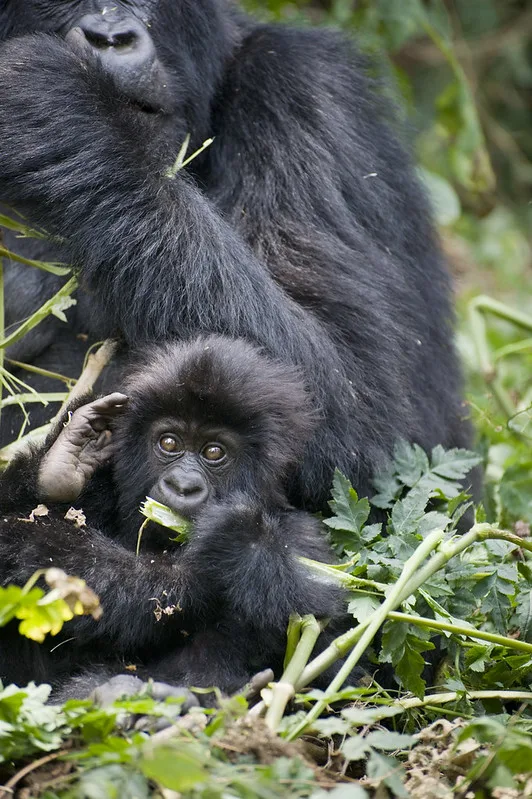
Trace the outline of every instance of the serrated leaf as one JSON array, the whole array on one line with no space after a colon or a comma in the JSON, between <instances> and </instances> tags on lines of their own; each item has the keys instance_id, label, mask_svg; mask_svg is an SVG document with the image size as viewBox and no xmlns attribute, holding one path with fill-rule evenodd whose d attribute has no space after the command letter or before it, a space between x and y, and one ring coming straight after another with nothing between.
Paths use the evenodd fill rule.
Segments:
<instances>
[{"instance_id":1,"label":"serrated leaf","mask_svg":"<svg viewBox=\"0 0 532 799\"><path fill-rule=\"evenodd\" d=\"M180 792L192 790L198 784L206 781L208 774L203 765L202 761L204 754L201 750L197 751L189 746L173 746L169 744L146 746L143 758L140 763L140 767L143 774L165 788Z\"/></svg>"},{"instance_id":2,"label":"serrated leaf","mask_svg":"<svg viewBox=\"0 0 532 799\"><path fill-rule=\"evenodd\" d=\"M334 516L323 521L332 531L331 536L332 543L341 550L357 551L361 545L361 531L369 515L370 509L369 502L366 498L360 499L348 480L340 471L336 470L334 475L332 491L332 499L328 502Z\"/></svg>"},{"instance_id":3,"label":"serrated leaf","mask_svg":"<svg viewBox=\"0 0 532 799\"><path fill-rule=\"evenodd\" d=\"M359 534L361 528L366 521L369 515L369 501L365 498L359 500L357 493L348 480L339 470L335 470L332 491L331 489L332 498L328 503L335 517L341 520L344 525L342 529Z\"/></svg>"},{"instance_id":4,"label":"serrated leaf","mask_svg":"<svg viewBox=\"0 0 532 799\"><path fill-rule=\"evenodd\" d=\"M355 761L364 759L370 750L369 746L366 742L364 738L361 736L353 736L346 739L341 746L341 752L344 758L349 761Z\"/></svg>"},{"instance_id":5,"label":"serrated leaf","mask_svg":"<svg viewBox=\"0 0 532 799\"><path fill-rule=\"evenodd\" d=\"M527 522L532 522L532 462L528 461L509 468L505 471L501 480L499 489L500 493L500 500L512 517L521 519Z\"/></svg>"},{"instance_id":6,"label":"serrated leaf","mask_svg":"<svg viewBox=\"0 0 532 799\"><path fill-rule=\"evenodd\" d=\"M330 737L334 735L346 735L351 728L351 724L346 720L338 716L332 716L328 718L318 718L313 724L313 728L317 733L327 737Z\"/></svg>"},{"instance_id":7,"label":"serrated leaf","mask_svg":"<svg viewBox=\"0 0 532 799\"><path fill-rule=\"evenodd\" d=\"M480 464L482 459L481 456L468 450L458 448L446 450L439 445L432 450L431 459L431 463L432 471L436 474L447 479L460 481L476 466Z\"/></svg>"},{"instance_id":8,"label":"serrated leaf","mask_svg":"<svg viewBox=\"0 0 532 799\"><path fill-rule=\"evenodd\" d=\"M382 707L372 708L349 707L343 708L340 712L341 716L348 720L354 726L364 726L369 725L386 718L390 718L403 712L401 707L380 706Z\"/></svg>"},{"instance_id":9,"label":"serrated leaf","mask_svg":"<svg viewBox=\"0 0 532 799\"><path fill-rule=\"evenodd\" d=\"M393 529L396 535L400 537L417 532L421 519L425 513L426 506L430 497L430 491L431 490L419 485L408 491L404 498L398 501L394 504L392 509L391 518Z\"/></svg>"},{"instance_id":10,"label":"serrated leaf","mask_svg":"<svg viewBox=\"0 0 532 799\"><path fill-rule=\"evenodd\" d=\"M367 775L371 780L380 781L386 785L391 791L393 796L408 799L409 795L402 783L402 767L396 760L372 750L368 759L366 769Z\"/></svg>"},{"instance_id":11,"label":"serrated leaf","mask_svg":"<svg viewBox=\"0 0 532 799\"><path fill-rule=\"evenodd\" d=\"M519 592L519 593L516 599L516 607L515 616L520 632L520 638L528 643L532 642L532 590L528 589L525 591Z\"/></svg>"},{"instance_id":12,"label":"serrated leaf","mask_svg":"<svg viewBox=\"0 0 532 799\"><path fill-rule=\"evenodd\" d=\"M394 731L384 730L376 730L369 733L366 738L367 743L372 747L384 751L392 751L409 749L418 742L417 738L411 735L402 734Z\"/></svg>"},{"instance_id":13,"label":"serrated leaf","mask_svg":"<svg viewBox=\"0 0 532 799\"><path fill-rule=\"evenodd\" d=\"M348 612L360 623L366 620L380 605L382 600L378 596L359 594L352 594L351 599L348 605Z\"/></svg>"},{"instance_id":14,"label":"serrated leaf","mask_svg":"<svg viewBox=\"0 0 532 799\"><path fill-rule=\"evenodd\" d=\"M492 647L482 646L477 645L467 649L465 661L468 668L477 673L482 673L485 671L487 662L489 659Z\"/></svg>"},{"instance_id":15,"label":"serrated leaf","mask_svg":"<svg viewBox=\"0 0 532 799\"><path fill-rule=\"evenodd\" d=\"M424 450L418 444L411 444L403 440L399 440L394 447L394 469L397 477L405 486L410 487L414 486L425 472L429 470L429 463L428 458Z\"/></svg>"}]
</instances>

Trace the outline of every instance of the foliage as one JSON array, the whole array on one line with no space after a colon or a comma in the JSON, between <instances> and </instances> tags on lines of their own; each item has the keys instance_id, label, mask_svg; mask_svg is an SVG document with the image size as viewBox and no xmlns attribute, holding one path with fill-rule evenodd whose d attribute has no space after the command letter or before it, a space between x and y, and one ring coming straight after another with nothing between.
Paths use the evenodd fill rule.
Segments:
<instances>
[{"instance_id":1,"label":"foliage","mask_svg":"<svg viewBox=\"0 0 532 799\"><path fill-rule=\"evenodd\" d=\"M429 456L418 447L399 442L393 464L376 481L377 492L371 500L361 499L343 475L336 473L331 502L332 518L325 520L341 563L336 567L303 559L307 567L346 586L354 626L312 659L312 646L321 629L311 618L292 623L285 675L262 694L262 701L249 711L243 695L221 700L216 710L195 709L181 719L180 700L153 701L149 685L141 697L120 701L108 709L94 708L90 702L70 701L61 708L47 703L48 687L30 685L23 690L9 685L0 695L0 754L14 783L25 774L15 766L43 752L50 753L33 764L36 795L48 797L159 796L165 789L190 797L324 797L348 769L364 770L364 783L341 783L330 794L340 799L370 797L378 785L392 796L403 797L427 766L422 749L434 719L449 714L466 719L452 727L441 757L449 759L448 774L442 764L442 784L451 784L451 760L466 745L469 753L458 770L464 791L470 786L526 788L521 775L532 748L532 719L527 711L506 717L504 701L531 702L532 692L526 690L532 671L532 543L484 522L480 511L468 534L455 534L472 508L462 485L481 458L467 451L434 449ZM337 765L321 771L303 744L290 743L309 730L315 737L315 747L334 739ZM376 682L345 687L358 663L371 670L371 662L390 667L385 689ZM325 690L301 690L343 654L347 662ZM296 705L287 709L287 683L296 690ZM371 520L372 510L387 515L383 523ZM58 759L52 779L45 766ZM301 659L304 638L312 642ZM171 727L150 734L164 723ZM434 652L441 663L436 674Z\"/></svg>"},{"instance_id":2,"label":"foliage","mask_svg":"<svg viewBox=\"0 0 532 799\"><path fill-rule=\"evenodd\" d=\"M19 633L37 642L42 642L47 634L55 635L60 632L64 624L76 616L88 614L97 620L102 615L98 597L86 585L84 581L76 577L69 577L59 568L50 568L36 572L23 588L12 585L0 588L0 628L15 619L20 620ZM35 584L41 576L51 589L47 594Z\"/></svg>"}]
</instances>

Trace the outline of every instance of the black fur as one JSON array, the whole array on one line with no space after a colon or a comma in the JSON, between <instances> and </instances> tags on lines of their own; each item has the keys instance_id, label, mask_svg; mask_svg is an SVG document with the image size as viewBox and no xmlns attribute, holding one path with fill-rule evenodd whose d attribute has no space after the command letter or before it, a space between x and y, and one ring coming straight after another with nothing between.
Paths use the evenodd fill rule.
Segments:
<instances>
[{"instance_id":1,"label":"black fur","mask_svg":"<svg viewBox=\"0 0 532 799\"><path fill-rule=\"evenodd\" d=\"M83 578L99 594L105 614L100 621L84 618L71 622L60 637L38 646L23 640L12 626L1 632L0 679L4 681L44 680L61 689L60 697L83 694L133 661L139 673L180 685L217 686L227 691L239 688L256 672L266 667L280 668L285 645L285 632L290 613L313 613L322 618L342 614L341 594L334 585L315 579L297 560L297 554L328 561L331 554L315 518L288 505L283 487L316 421L304 388L293 369L267 359L246 342L210 337L187 344L169 344L150 350L125 385L131 400L115 423L113 463L97 472L79 501L87 516L87 526L79 530L63 519L60 506L52 507L50 516L29 523L20 516L42 500L37 476L43 456L62 432L60 424L42 449L18 456L0 479L0 515L1 582L23 584L36 569L54 565ZM209 499L195 520L188 544L180 548L169 542L170 532L157 525L146 529L139 558L133 553L142 519L138 507L167 466L154 456L153 427L160 419L170 428L181 419L193 430L205 424L232 435L230 469L218 470Z\"/></svg>"},{"instance_id":2,"label":"black fur","mask_svg":"<svg viewBox=\"0 0 532 799\"><path fill-rule=\"evenodd\" d=\"M79 365L79 339L70 347L74 334L121 335L128 345L215 333L247 339L279 360L300 367L322 417L300 463L290 495L298 508L325 508L333 468L338 465L363 495L370 490L372 472L387 459L398 436L427 447L468 445L460 398L460 377L452 340L452 317L448 280L424 196L380 91L366 76L366 63L342 37L328 30L301 30L258 23L236 12L228 0L159 0L113 3L113 25L139 30L146 55L123 63L112 49L91 54L76 29L85 14L103 10L103 0L62 3L51 0L4 0L0 13L0 197L62 239L59 257L76 265L84 288L67 327L54 320L18 345L17 357L75 374ZM9 263L7 314L11 325L48 296L57 279ZM215 143L172 180L166 174L188 132L192 150L211 135ZM24 253L44 255L42 243L7 241ZM4 441L14 434L14 417L4 414Z\"/></svg>"}]
</instances>

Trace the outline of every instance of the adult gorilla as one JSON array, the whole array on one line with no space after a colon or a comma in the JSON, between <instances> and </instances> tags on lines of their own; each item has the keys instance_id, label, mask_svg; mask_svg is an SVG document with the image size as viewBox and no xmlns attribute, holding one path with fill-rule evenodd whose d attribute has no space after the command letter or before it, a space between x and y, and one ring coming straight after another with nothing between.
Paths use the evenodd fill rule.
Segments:
<instances>
[{"instance_id":1,"label":"adult gorilla","mask_svg":"<svg viewBox=\"0 0 532 799\"><path fill-rule=\"evenodd\" d=\"M453 346L448 282L423 195L408 157L390 127L383 97L364 75L365 63L339 35L327 30L300 30L258 23L237 12L226 0L80 0L4 0L0 13L0 197L62 240L60 257L77 265L85 292L68 329L52 322L21 344L15 355L43 366L64 367L74 334L121 335L128 346L147 340L191 337L205 332L245 338L279 359L300 365L324 418L301 465L291 496L301 507L324 507L334 466L340 466L363 494L369 490L372 471L387 458L398 436L430 448L437 442L449 447L468 443L460 406L460 378ZM11 264L8 273L8 321L12 324L49 296L55 278ZM213 145L173 178L168 171L188 133L192 150L213 135ZM16 242L17 249L43 258L43 244Z\"/></svg>"}]
</instances>

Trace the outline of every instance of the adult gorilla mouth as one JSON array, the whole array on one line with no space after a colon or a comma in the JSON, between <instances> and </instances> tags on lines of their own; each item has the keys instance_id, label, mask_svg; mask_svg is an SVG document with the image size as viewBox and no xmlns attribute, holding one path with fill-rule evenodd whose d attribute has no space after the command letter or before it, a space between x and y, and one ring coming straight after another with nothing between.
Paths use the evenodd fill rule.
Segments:
<instances>
[{"instance_id":1,"label":"adult gorilla mouth","mask_svg":"<svg viewBox=\"0 0 532 799\"><path fill-rule=\"evenodd\" d=\"M116 86L130 103L145 113L154 114L170 113L173 106L167 71L158 58L150 33L140 20L130 15L126 15L117 8L104 13L86 14L66 33L65 40L86 57L96 57L103 68L113 79Z\"/></svg>"}]
</instances>

